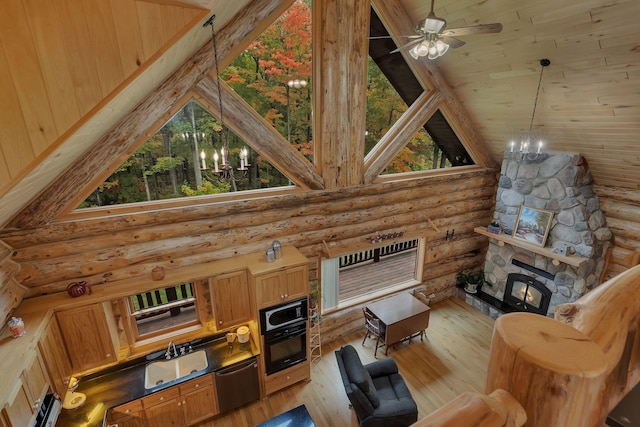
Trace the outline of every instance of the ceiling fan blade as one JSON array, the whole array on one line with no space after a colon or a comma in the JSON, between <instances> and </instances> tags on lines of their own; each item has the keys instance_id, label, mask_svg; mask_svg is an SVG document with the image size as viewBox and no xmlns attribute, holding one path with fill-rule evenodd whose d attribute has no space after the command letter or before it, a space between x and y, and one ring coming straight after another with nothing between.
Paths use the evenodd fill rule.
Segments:
<instances>
[{"instance_id":1,"label":"ceiling fan blade","mask_svg":"<svg viewBox=\"0 0 640 427\"><path fill-rule=\"evenodd\" d=\"M440 36L439 39L443 42L447 44L451 48L457 48L462 46L467 43L463 41L452 37L444 36Z\"/></svg>"},{"instance_id":2,"label":"ceiling fan blade","mask_svg":"<svg viewBox=\"0 0 640 427\"><path fill-rule=\"evenodd\" d=\"M423 37L421 37L421 38L408 43L390 52L391 53L396 53L402 51L408 50L419 44L423 41Z\"/></svg>"},{"instance_id":3,"label":"ceiling fan blade","mask_svg":"<svg viewBox=\"0 0 640 427\"><path fill-rule=\"evenodd\" d=\"M384 39L390 39L394 38L394 36L389 35L387 36L373 36L369 37L369 40ZM401 37L409 39L416 39L424 37L421 35L400 35L395 37Z\"/></svg>"},{"instance_id":4,"label":"ceiling fan blade","mask_svg":"<svg viewBox=\"0 0 640 427\"><path fill-rule=\"evenodd\" d=\"M442 31L441 35L448 36L462 36L474 34L478 34L497 33L501 32L503 27L501 23L494 23L490 24L484 24L457 28L449 29Z\"/></svg>"}]
</instances>

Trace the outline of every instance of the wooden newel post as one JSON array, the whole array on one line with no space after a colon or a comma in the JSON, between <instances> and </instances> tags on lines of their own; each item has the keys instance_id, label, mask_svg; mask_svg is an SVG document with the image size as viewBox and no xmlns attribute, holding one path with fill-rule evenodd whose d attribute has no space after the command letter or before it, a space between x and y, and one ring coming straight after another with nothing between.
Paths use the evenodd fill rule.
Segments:
<instances>
[{"instance_id":1,"label":"wooden newel post","mask_svg":"<svg viewBox=\"0 0 640 427\"><path fill-rule=\"evenodd\" d=\"M496 322L492 340L486 391L487 395L497 389L507 390L525 409L527 416L526 427L553 427L586 426L604 383L606 367L603 351L583 333L565 324L544 316L528 313L512 313L500 317Z\"/></svg>"}]
</instances>

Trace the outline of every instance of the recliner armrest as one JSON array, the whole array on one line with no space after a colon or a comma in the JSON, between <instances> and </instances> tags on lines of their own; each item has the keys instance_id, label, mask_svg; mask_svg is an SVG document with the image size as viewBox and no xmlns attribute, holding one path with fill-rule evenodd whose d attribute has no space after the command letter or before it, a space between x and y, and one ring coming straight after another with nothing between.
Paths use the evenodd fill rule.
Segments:
<instances>
[{"instance_id":1,"label":"recliner armrest","mask_svg":"<svg viewBox=\"0 0 640 427\"><path fill-rule=\"evenodd\" d=\"M398 373L398 368L396 363L393 358L387 358L368 364L364 366L367 371L372 378L383 376L387 376Z\"/></svg>"}]
</instances>

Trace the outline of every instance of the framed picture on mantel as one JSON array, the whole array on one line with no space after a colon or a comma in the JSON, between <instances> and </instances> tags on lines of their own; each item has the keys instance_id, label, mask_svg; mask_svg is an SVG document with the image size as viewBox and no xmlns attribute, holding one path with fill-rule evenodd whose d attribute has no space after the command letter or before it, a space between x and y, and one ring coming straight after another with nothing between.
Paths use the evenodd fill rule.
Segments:
<instances>
[{"instance_id":1,"label":"framed picture on mantel","mask_svg":"<svg viewBox=\"0 0 640 427\"><path fill-rule=\"evenodd\" d=\"M545 210L528 207L521 205L518 214L512 237L543 247L545 246L553 216L553 212Z\"/></svg>"}]
</instances>

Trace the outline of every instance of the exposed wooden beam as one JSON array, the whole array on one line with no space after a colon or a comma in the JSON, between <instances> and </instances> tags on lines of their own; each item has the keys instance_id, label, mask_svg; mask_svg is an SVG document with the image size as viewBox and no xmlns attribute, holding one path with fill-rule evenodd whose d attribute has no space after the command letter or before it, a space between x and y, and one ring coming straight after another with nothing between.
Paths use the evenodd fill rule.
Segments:
<instances>
[{"instance_id":1,"label":"exposed wooden beam","mask_svg":"<svg viewBox=\"0 0 640 427\"><path fill-rule=\"evenodd\" d=\"M238 95L226 84L221 81L222 100L225 111L225 123L232 131L263 156L274 166L298 185L310 189L323 189L322 177L315 170L312 164L298 151L291 146L284 137L277 132L269 122L259 115ZM220 116L219 105L219 96L216 83L212 78L208 77L203 79L194 87L194 91L199 95L198 99L207 109L218 117Z\"/></svg>"},{"instance_id":2,"label":"exposed wooden beam","mask_svg":"<svg viewBox=\"0 0 640 427\"><path fill-rule=\"evenodd\" d=\"M365 135L369 21L369 0L324 0L313 2L313 36L316 41L313 46L314 102L314 159L324 179L325 189L363 184L363 159Z\"/></svg>"},{"instance_id":3,"label":"exposed wooden beam","mask_svg":"<svg viewBox=\"0 0 640 427\"><path fill-rule=\"evenodd\" d=\"M419 129L421 129L431 116L437 111L439 106L443 99L442 95L438 92L432 93L425 91L409 108L384 136L365 158L365 174L364 176L365 184L371 183L386 167Z\"/></svg>"},{"instance_id":4,"label":"exposed wooden beam","mask_svg":"<svg viewBox=\"0 0 640 427\"><path fill-rule=\"evenodd\" d=\"M212 43L207 42L187 61L165 80L132 111L114 126L89 149L86 154L55 180L36 198L10 221L9 227L22 228L32 228L48 223L60 213L70 208L68 194L73 194L85 188L87 182L91 182L94 176L103 172L105 165L111 165L114 170L118 165L113 165L120 155L139 139L168 110L213 68L214 63ZM216 36L218 41L218 55L222 66L228 65L233 59L233 54L254 39L264 28L265 22L271 22L285 11L294 0L266 0L259 2L253 2L241 11L223 28L219 30ZM263 23L260 27L255 23Z\"/></svg>"}]
</instances>

